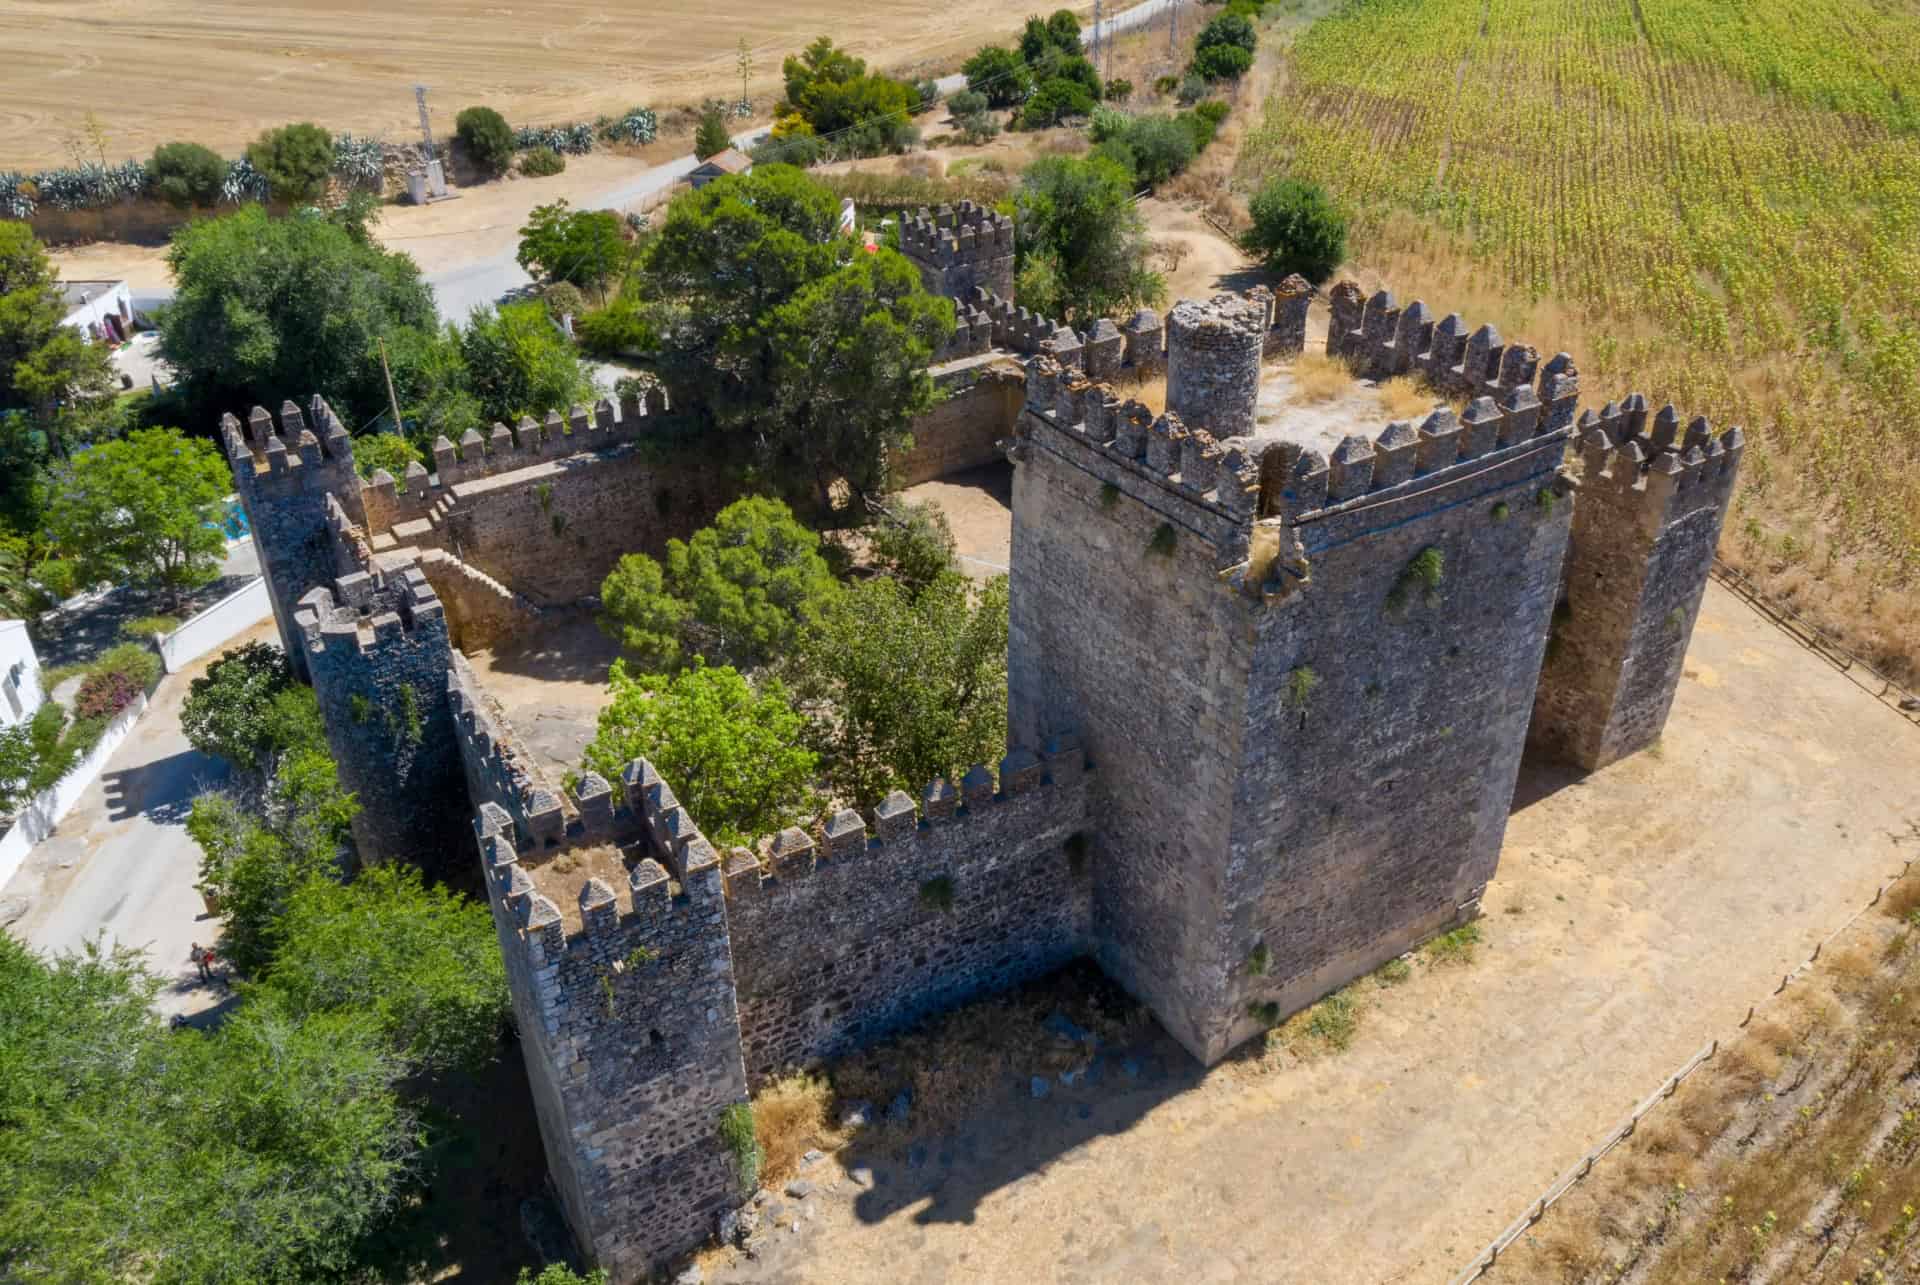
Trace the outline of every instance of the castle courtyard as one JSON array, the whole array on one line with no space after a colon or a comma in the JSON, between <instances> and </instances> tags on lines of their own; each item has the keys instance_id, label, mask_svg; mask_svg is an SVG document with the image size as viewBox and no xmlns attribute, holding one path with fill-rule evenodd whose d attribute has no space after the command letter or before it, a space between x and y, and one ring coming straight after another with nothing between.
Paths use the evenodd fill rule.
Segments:
<instances>
[{"instance_id":1,"label":"castle courtyard","mask_svg":"<svg viewBox=\"0 0 1920 1285\"><path fill-rule=\"evenodd\" d=\"M756 1259L711 1257L709 1279L727 1282L988 1281L1444 1282L1624 1114L1709 1039L1728 1035L1753 1004L1764 1007L1782 977L1916 855L1908 783L1920 769L1920 736L1897 714L1715 582L1696 626L1672 717L1658 746L1586 777L1531 761L1524 767L1497 878L1485 891L1481 946L1470 965L1419 966L1405 985L1356 984L1365 1009L1352 1047L1303 1062L1239 1057L1204 1071L1155 1025L1145 1043L1102 1053L1091 1082L1052 1083L1042 1099L1021 1075L959 1129L888 1134L882 1147L853 1146L803 1171L818 1190L801 1201L777 1195L781 1226Z\"/></svg>"}]
</instances>

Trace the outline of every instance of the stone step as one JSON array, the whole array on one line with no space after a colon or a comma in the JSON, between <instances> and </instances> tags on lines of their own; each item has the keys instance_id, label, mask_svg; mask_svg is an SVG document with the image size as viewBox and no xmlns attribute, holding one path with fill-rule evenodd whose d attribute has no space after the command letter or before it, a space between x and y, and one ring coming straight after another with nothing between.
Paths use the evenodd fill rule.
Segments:
<instances>
[{"instance_id":1,"label":"stone step","mask_svg":"<svg viewBox=\"0 0 1920 1285\"><path fill-rule=\"evenodd\" d=\"M394 524L391 533L395 540L413 544L434 542L435 523L430 518L422 518Z\"/></svg>"}]
</instances>

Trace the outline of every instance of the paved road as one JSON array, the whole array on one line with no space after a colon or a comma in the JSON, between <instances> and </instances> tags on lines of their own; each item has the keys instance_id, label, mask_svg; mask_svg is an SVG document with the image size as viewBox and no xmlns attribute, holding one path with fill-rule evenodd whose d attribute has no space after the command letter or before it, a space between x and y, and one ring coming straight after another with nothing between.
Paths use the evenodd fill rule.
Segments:
<instances>
[{"instance_id":1,"label":"paved road","mask_svg":"<svg viewBox=\"0 0 1920 1285\"><path fill-rule=\"evenodd\" d=\"M225 778L225 764L191 749L179 727L179 708L192 681L217 654L161 681L147 713L53 836L40 843L4 891L7 899L26 897L31 906L9 930L37 948L51 952L75 951L94 938L144 951L152 968L170 983L156 1004L163 1013L195 1013L216 1005L224 996L199 982L187 961L190 942L210 943L219 931L193 887L198 875L199 850L183 826L193 794ZM240 639L271 636L270 620Z\"/></svg>"}]
</instances>

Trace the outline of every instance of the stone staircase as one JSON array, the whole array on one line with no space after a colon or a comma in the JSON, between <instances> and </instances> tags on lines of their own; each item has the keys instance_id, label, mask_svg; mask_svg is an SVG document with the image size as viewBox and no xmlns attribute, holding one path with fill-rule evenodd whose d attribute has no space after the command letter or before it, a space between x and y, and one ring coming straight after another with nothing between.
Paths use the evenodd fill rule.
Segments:
<instances>
[{"instance_id":1,"label":"stone staircase","mask_svg":"<svg viewBox=\"0 0 1920 1285\"><path fill-rule=\"evenodd\" d=\"M394 524L390 534L395 546L409 546L420 548L448 549L450 545L448 530L457 502L452 490L443 488L434 501L425 517Z\"/></svg>"},{"instance_id":2,"label":"stone staircase","mask_svg":"<svg viewBox=\"0 0 1920 1285\"><path fill-rule=\"evenodd\" d=\"M542 609L532 601L441 547L415 549L418 564L446 608L458 647L469 653L489 648L529 627L539 619Z\"/></svg>"}]
</instances>

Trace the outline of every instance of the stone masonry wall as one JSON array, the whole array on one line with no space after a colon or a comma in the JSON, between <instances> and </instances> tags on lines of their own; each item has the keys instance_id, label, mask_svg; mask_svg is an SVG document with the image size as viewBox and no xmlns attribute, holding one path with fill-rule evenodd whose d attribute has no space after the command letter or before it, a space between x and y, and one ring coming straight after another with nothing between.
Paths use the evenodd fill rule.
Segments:
<instances>
[{"instance_id":1,"label":"stone masonry wall","mask_svg":"<svg viewBox=\"0 0 1920 1285\"><path fill-rule=\"evenodd\" d=\"M566 456L453 486L454 505L447 525L450 540L463 561L541 606L568 603L599 592L601 582L623 553L661 553L669 537L685 538L708 523L738 492L722 470L692 451L664 450L647 443L627 443L604 451Z\"/></svg>"},{"instance_id":2,"label":"stone masonry wall","mask_svg":"<svg viewBox=\"0 0 1920 1285\"><path fill-rule=\"evenodd\" d=\"M1190 425L1206 429L1219 439L1251 432L1268 330L1266 310L1259 301L1226 293L1206 303L1186 299L1175 306L1168 315L1166 408Z\"/></svg>"},{"instance_id":3,"label":"stone masonry wall","mask_svg":"<svg viewBox=\"0 0 1920 1285\"><path fill-rule=\"evenodd\" d=\"M1696 418L1683 431L1673 406L1658 411L1649 430L1645 398L1635 394L1599 413L1585 412L1579 424L1584 469L1577 498L1565 586L1537 696L1530 739L1542 751L1591 771L1650 745L1659 738L1670 709L1736 478L1744 437L1737 426L1716 438L1705 418Z\"/></svg>"},{"instance_id":4,"label":"stone masonry wall","mask_svg":"<svg viewBox=\"0 0 1920 1285\"><path fill-rule=\"evenodd\" d=\"M1011 299L1014 293L1015 233L1010 217L964 199L957 207L945 206L931 212L924 208L900 222L900 249L918 269L927 292L958 300L969 300L977 288Z\"/></svg>"},{"instance_id":5,"label":"stone masonry wall","mask_svg":"<svg viewBox=\"0 0 1920 1285\"><path fill-rule=\"evenodd\" d=\"M846 809L826 822L824 852L797 828L774 838L763 861L740 848L725 862L729 917L745 1059L750 1083L857 1049L935 1012L1037 977L1088 951L1090 884L1082 843L1069 842L1086 824L1086 787L1078 747L1062 746L1044 760L1018 748L1001 761L998 785L984 766L968 774L958 808L955 787L938 781L922 796L927 819L917 822L912 798L898 790L876 809L871 831L859 814Z\"/></svg>"},{"instance_id":6,"label":"stone masonry wall","mask_svg":"<svg viewBox=\"0 0 1920 1285\"><path fill-rule=\"evenodd\" d=\"M913 448L889 462L889 482L899 489L1003 460L998 442L1010 435L1024 399L1024 373L1015 360L1003 356L960 362L931 371L937 386L947 397L912 423Z\"/></svg>"},{"instance_id":7,"label":"stone masonry wall","mask_svg":"<svg viewBox=\"0 0 1920 1285\"><path fill-rule=\"evenodd\" d=\"M408 858L431 868L444 861L450 834L457 833L467 808L446 685L452 652L443 609L417 568L390 579L360 571L308 591L293 615L341 782L358 796L361 807L352 828L363 863Z\"/></svg>"},{"instance_id":8,"label":"stone masonry wall","mask_svg":"<svg viewBox=\"0 0 1920 1285\"><path fill-rule=\"evenodd\" d=\"M1500 855L1573 507L1557 491L1565 429L1519 442L1392 489L1288 518L1307 565L1305 583L1261 613L1249 679L1230 847L1224 925L1240 1001L1210 1035L1222 1050L1473 914ZM1414 563L1431 549L1439 557L1439 582L1430 588Z\"/></svg>"}]
</instances>

